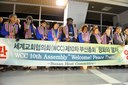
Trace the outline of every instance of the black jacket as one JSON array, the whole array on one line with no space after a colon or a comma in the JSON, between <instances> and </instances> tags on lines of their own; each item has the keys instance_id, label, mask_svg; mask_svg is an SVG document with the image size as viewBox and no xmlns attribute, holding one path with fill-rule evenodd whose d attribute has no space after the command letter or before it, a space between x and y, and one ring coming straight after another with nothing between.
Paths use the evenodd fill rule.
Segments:
<instances>
[{"instance_id":1,"label":"black jacket","mask_svg":"<svg viewBox=\"0 0 128 85\"><path fill-rule=\"evenodd\" d=\"M90 37L90 43L98 43L94 34L93 33Z\"/></svg>"}]
</instances>

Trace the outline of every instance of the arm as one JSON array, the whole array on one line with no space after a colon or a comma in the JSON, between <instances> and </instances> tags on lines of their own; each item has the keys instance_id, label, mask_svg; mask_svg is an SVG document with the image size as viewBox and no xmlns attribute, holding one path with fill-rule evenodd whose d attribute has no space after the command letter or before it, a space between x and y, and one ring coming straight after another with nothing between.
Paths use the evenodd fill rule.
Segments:
<instances>
[{"instance_id":1,"label":"arm","mask_svg":"<svg viewBox=\"0 0 128 85\"><path fill-rule=\"evenodd\" d=\"M64 34L67 42L71 41L70 40L69 36L66 35L66 26L64 26L63 31Z\"/></svg>"},{"instance_id":2,"label":"arm","mask_svg":"<svg viewBox=\"0 0 128 85\"><path fill-rule=\"evenodd\" d=\"M59 37L58 40L61 41L62 39L62 32L61 32Z\"/></svg>"},{"instance_id":3,"label":"arm","mask_svg":"<svg viewBox=\"0 0 128 85\"><path fill-rule=\"evenodd\" d=\"M48 40L50 41L54 41L53 37L52 36L52 32L50 30L48 33Z\"/></svg>"},{"instance_id":4,"label":"arm","mask_svg":"<svg viewBox=\"0 0 128 85\"><path fill-rule=\"evenodd\" d=\"M29 29L27 24L28 23L24 22L24 31L27 32L28 32Z\"/></svg>"},{"instance_id":5,"label":"arm","mask_svg":"<svg viewBox=\"0 0 128 85\"><path fill-rule=\"evenodd\" d=\"M63 32L65 36L65 38L69 38L68 37L66 34L66 26L64 26L63 31Z\"/></svg>"},{"instance_id":6,"label":"arm","mask_svg":"<svg viewBox=\"0 0 128 85\"><path fill-rule=\"evenodd\" d=\"M115 35L114 33L114 44L123 45L124 42L122 40L121 42L119 38L116 33Z\"/></svg>"},{"instance_id":7,"label":"arm","mask_svg":"<svg viewBox=\"0 0 128 85\"><path fill-rule=\"evenodd\" d=\"M5 24L2 26L1 33L4 37L8 35L9 35L9 31L8 33L5 29Z\"/></svg>"},{"instance_id":8,"label":"arm","mask_svg":"<svg viewBox=\"0 0 128 85\"><path fill-rule=\"evenodd\" d=\"M74 36L76 40L78 36L78 28L77 30L76 26L74 26Z\"/></svg>"},{"instance_id":9,"label":"arm","mask_svg":"<svg viewBox=\"0 0 128 85\"><path fill-rule=\"evenodd\" d=\"M15 37L18 41L20 38L20 34L21 30L19 26L17 24L16 32L15 30L16 35L15 33Z\"/></svg>"},{"instance_id":10,"label":"arm","mask_svg":"<svg viewBox=\"0 0 128 85\"><path fill-rule=\"evenodd\" d=\"M36 29L36 37L39 41L40 40L43 38L43 35L39 33L38 29Z\"/></svg>"},{"instance_id":11,"label":"arm","mask_svg":"<svg viewBox=\"0 0 128 85\"><path fill-rule=\"evenodd\" d=\"M97 41L94 35L92 34L90 38L90 42L93 43L97 43Z\"/></svg>"},{"instance_id":12,"label":"arm","mask_svg":"<svg viewBox=\"0 0 128 85\"><path fill-rule=\"evenodd\" d=\"M82 33L80 33L79 32L78 37L79 42L84 43L85 42L82 38Z\"/></svg>"}]
</instances>

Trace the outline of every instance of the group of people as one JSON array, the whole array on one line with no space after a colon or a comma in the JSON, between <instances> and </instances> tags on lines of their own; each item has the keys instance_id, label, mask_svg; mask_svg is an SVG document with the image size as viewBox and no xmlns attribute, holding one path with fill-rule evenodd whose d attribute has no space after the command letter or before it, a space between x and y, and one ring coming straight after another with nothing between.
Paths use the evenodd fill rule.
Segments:
<instances>
[{"instance_id":1,"label":"group of people","mask_svg":"<svg viewBox=\"0 0 128 85\"><path fill-rule=\"evenodd\" d=\"M24 39L38 40L47 41L54 41L71 42L89 43L104 44L110 44L123 45L127 45L128 41L128 27L126 27L122 32L122 27L120 26L115 27L115 31L113 33L113 28L112 26L108 26L105 31L106 32L102 33L99 31L99 27L96 25L92 25L94 26L90 27L86 24L85 24L79 29L75 26L77 25L73 23L73 19L71 18L67 18L67 24L65 26L58 24L60 23L55 22L54 21L50 27L49 24L49 23L44 20L40 22L40 26L38 27L37 27L34 25L32 16L27 16L26 20L23 24L22 26L20 23L20 19L16 17L18 16L14 14L10 14L12 15L9 15L9 19L7 21L3 22L3 18L1 16L0 19L0 37L3 38L3 37L8 38L19 40L20 38L24 36Z\"/></svg>"},{"instance_id":2,"label":"group of people","mask_svg":"<svg viewBox=\"0 0 128 85\"><path fill-rule=\"evenodd\" d=\"M56 22L53 22L51 26L49 26L48 22L47 22L44 20L39 23L42 24L38 27L37 27L34 25L32 16L27 16L26 20L23 24L23 26L21 26L20 21L21 20L16 17L18 16L14 14L10 14L12 15L9 15L9 19L3 23L3 19L4 18L0 17L0 37L10 38L15 39L20 39L21 34L23 38L23 35L25 39L31 39L36 40L34 39L45 41L59 41L74 42L89 43L106 44L111 44L124 45L128 43L128 27L125 28L123 32L122 31L122 27L120 26L115 27L115 30L113 34L113 28L112 26L108 26L105 31L106 32L102 33L99 31L99 27L97 25L93 25L92 29L91 30L87 24L85 24L79 29L75 26L77 25L73 23L73 19L68 17L66 26L63 26ZM22 32L20 31L23 30Z\"/></svg>"}]
</instances>

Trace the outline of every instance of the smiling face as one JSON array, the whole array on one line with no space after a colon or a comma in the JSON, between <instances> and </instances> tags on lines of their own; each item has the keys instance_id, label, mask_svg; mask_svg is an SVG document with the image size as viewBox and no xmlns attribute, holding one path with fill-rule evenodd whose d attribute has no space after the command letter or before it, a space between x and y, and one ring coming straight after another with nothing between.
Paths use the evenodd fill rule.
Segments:
<instances>
[{"instance_id":1,"label":"smiling face","mask_svg":"<svg viewBox=\"0 0 128 85\"><path fill-rule=\"evenodd\" d=\"M73 20L69 20L68 23L69 25L73 24Z\"/></svg>"},{"instance_id":2,"label":"smiling face","mask_svg":"<svg viewBox=\"0 0 128 85\"><path fill-rule=\"evenodd\" d=\"M116 32L120 34L122 32L122 28L121 27L117 27L116 30Z\"/></svg>"},{"instance_id":3,"label":"smiling face","mask_svg":"<svg viewBox=\"0 0 128 85\"><path fill-rule=\"evenodd\" d=\"M98 25L94 25L92 29L94 32L95 29L99 29Z\"/></svg>"},{"instance_id":4,"label":"smiling face","mask_svg":"<svg viewBox=\"0 0 128 85\"><path fill-rule=\"evenodd\" d=\"M54 24L54 27L53 27L55 30L59 28L59 24L58 23Z\"/></svg>"},{"instance_id":5,"label":"smiling face","mask_svg":"<svg viewBox=\"0 0 128 85\"><path fill-rule=\"evenodd\" d=\"M42 25L40 26L46 27L48 25L46 24L48 23L44 22L40 24Z\"/></svg>"},{"instance_id":6,"label":"smiling face","mask_svg":"<svg viewBox=\"0 0 128 85\"><path fill-rule=\"evenodd\" d=\"M94 34L99 34L99 29L97 27L94 31Z\"/></svg>"},{"instance_id":7,"label":"smiling face","mask_svg":"<svg viewBox=\"0 0 128 85\"><path fill-rule=\"evenodd\" d=\"M85 26L84 26L82 31L84 32L88 32L87 31L88 28Z\"/></svg>"},{"instance_id":8,"label":"smiling face","mask_svg":"<svg viewBox=\"0 0 128 85\"><path fill-rule=\"evenodd\" d=\"M13 15L15 16L11 16L10 19L11 24L12 23L16 23L17 21L17 16Z\"/></svg>"}]
</instances>

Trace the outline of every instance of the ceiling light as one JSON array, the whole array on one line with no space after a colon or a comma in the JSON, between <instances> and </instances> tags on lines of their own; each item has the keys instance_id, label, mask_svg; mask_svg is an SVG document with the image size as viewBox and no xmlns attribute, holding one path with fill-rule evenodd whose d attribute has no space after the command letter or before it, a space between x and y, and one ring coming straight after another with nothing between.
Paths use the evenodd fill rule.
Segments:
<instances>
[{"instance_id":1,"label":"ceiling light","mask_svg":"<svg viewBox=\"0 0 128 85\"><path fill-rule=\"evenodd\" d=\"M64 6L66 4L66 0L56 0L56 5L59 6Z\"/></svg>"},{"instance_id":2,"label":"ceiling light","mask_svg":"<svg viewBox=\"0 0 128 85\"><path fill-rule=\"evenodd\" d=\"M94 7L96 6L92 6L92 10Z\"/></svg>"},{"instance_id":3,"label":"ceiling light","mask_svg":"<svg viewBox=\"0 0 128 85\"><path fill-rule=\"evenodd\" d=\"M108 11L112 9L112 7L105 7L101 10L104 11Z\"/></svg>"}]
</instances>

